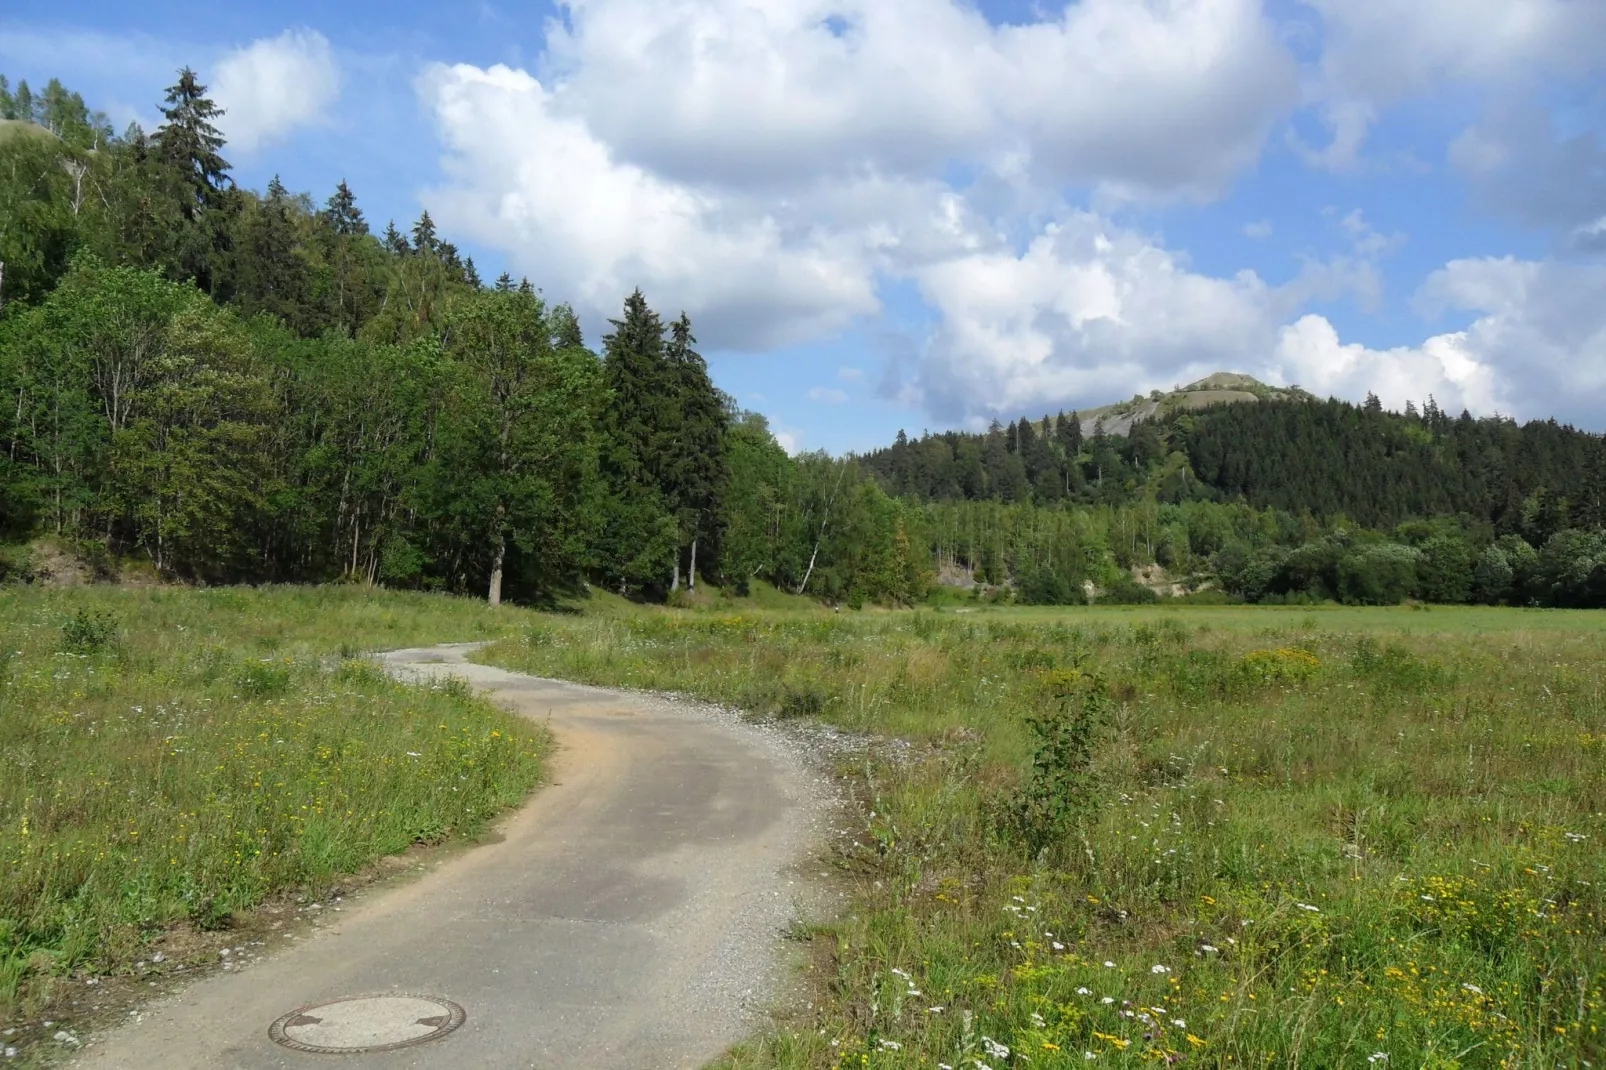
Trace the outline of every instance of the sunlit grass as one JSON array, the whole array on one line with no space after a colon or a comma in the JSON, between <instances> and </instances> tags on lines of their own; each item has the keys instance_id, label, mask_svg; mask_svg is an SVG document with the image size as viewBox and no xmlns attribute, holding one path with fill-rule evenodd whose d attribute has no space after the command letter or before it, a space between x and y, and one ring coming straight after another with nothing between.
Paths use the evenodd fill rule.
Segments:
<instances>
[{"instance_id":1,"label":"sunlit grass","mask_svg":"<svg viewBox=\"0 0 1606 1070\"><path fill-rule=\"evenodd\" d=\"M546 738L528 723L475 697L463 686L407 686L392 681L359 655L367 651L425 643L492 638L530 618L515 609L492 612L468 600L337 589L92 590L0 590L0 885L0 1011L23 1008L57 976L114 969L130 961L144 942L176 922L214 927L273 893L295 888L315 889L409 845L476 831L501 809L520 800L538 778Z\"/></svg>"},{"instance_id":2,"label":"sunlit grass","mask_svg":"<svg viewBox=\"0 0 1606 1070\"><path fill-rule=\"evenodd\" d=\"M770 713L808 716L914 742L854 769L864 809L858 842L836 859L855 889L813 1012L733 1056L730 1066L1041 1067L1096 1065L1546 1067L1606 1063L1606 692L1606 619L1598 615L1483 609L1161 608L814 615L728 611L546 619L483 655L513 668L599 683L684 691ZM1096 752L1099 805L1069 840L1035 861L999 832L998 815L1030 758L1025 717L1056 702L1053 682L1073 666L1096 676L1115 703Z\"/></svg>"}]
</instances>

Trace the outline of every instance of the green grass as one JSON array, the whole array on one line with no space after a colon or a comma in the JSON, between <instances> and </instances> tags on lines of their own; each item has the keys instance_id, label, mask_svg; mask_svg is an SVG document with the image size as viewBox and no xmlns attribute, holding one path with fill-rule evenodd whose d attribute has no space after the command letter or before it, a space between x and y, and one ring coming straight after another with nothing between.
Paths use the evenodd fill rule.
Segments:
<instances>
[{"instance_id":1,"label":"green grass","mask_svg":"<svg viewBox=\"0 0 1606 1070\"><path fill-rule=\"evenodd\" d=\"M147 942L177 925L216 928L269 895L292 889L316 890L410 845L475 832L498 812L522 799L539 778L546 738L530 724L475 697L463 686L408 686L391 681L359 655L368 650L497 637L535 618L521 611L445 597L371 593L352 588L0 590L0 907L0 1021L46 1006L56 981L71 974L121 971Z\"/></svg>"},{"instance_id":2,"label":"green grass","mask_svg":"<svg viewBox=\"0 0 1606 1070\"><path fill-rule=\"evenodd\" d=\"M851 907L833 924L812 1010L730 1057L730 1067L1136 1066L1170 1061L1209 1067L1537 1067L1606 1065L1606 616L1484 609L1161 608L996 609L850 614L636 611L604 617L547 618L481 656L512 668L604 684L677 690L784 716L817 716L849 728L910 740L854 767L863 826L836 859L852 889ZM1049 718L1087 693L1107 696L1086 775L1096 790L1069 830L1038 857L1029 857L1008 822L1033 757L1028 717Z\"/></svg>"}]
</instances>

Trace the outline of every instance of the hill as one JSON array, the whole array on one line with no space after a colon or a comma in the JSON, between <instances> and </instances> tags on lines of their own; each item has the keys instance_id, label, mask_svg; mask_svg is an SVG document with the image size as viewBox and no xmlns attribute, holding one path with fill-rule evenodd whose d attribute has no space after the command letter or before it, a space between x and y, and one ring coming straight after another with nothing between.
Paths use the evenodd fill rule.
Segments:
<instances>
[{"instance_id":1,"label":"hill","mask_svg":"<svg viewBox=\"0 0 1606 1070\"><path fill-rule=\"evenodd\" d=\"M42 140L59 141L54 133L44 127L30 121L10 119L0 119L0 145L14 138L30 137Z\"/></svg>"},{"instance_id":2,"label":"hill","mask_svg":"<svg viewBox=\"0 0 1606 1070\"><path fill-rule=\"evenodd\" d=\"M1286 388L1270 386L1242 373L1218 372L1195 382L1168 392L1156 391L1147 396L1138 395L1129 400L1076 412L1084 437L1092 437L1100 428L1110 435L1127 435L1135 423L1168 417L1181 412L1203 409L1214 405L1307 398L1312 396L1296 386Z\"/></svg>"},{"instance_id":3,"label":"hill","mask_svg":"<svg viewBox=\"0 0 1606 1070\"><path fill-rule=\"evenodd\" d=\"M921 502L958 501L1106 505L1217 501L1388 528L1409 520L1456 515L1504 531L1554 532L1570 523L1596 524L1606 513L1606 443L1600 436L1545 420L1519 425L1509 419L1448 415L1431 401L1402 413L1385 411L1375 398L1360 406L1223 373L1166 394L1039 421L1023 419L979 434L951 432L898 441L859 459L889 494Z\"/></svg>"}]
</instances>

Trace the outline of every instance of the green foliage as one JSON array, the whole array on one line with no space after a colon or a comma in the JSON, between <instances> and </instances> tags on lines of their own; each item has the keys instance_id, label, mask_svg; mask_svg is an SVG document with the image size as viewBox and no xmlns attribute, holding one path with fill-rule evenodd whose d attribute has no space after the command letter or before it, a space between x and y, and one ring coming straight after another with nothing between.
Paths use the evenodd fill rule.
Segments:
<instances>
[{"instance_id":1,"label":"green foliage","mask_svg":"<svg viewBox=\"0 0 1606 1070\"><path fill-rule=\"evenodd\" d=\"M1090 820L1096 804L1093 757L1109 719L1112 705L1100 679L1075 669L1048 674L1044 685L1052 692L1054 704L1027 715L1025 722L1034 742L1030 772L1004 807L1004 834L1023 848L1028 858L1041 859L1053 848L1063 848L1068 838Z\"/></svg>"},{"instance_id":2,"label":"green foliage","mask_svg":"<svg viewBox=\"0 0 1606 1070\"><path fill-rule=\"evenodd\" d=\"M80 607L61 626L62 650L69 653L82 654L97 654L115 643L118 637L118 623L115 615L109 612L94 612Z\"/></svg>"},{"instance_id":3,"label":"green foliage","mask_svg":"<svg viewBox=\"0 0 1606 1070\"><path fill-rule=\"evenodd\" d=\"M1417 567L1422 555L1416 549L1392 543L1378 543L1359 548L1343 557L1337 564L1337 586L1339 594L1347 602L1365 605L1395 605L1410 597L1417 587Z\"/></svg>"}]
</instances>

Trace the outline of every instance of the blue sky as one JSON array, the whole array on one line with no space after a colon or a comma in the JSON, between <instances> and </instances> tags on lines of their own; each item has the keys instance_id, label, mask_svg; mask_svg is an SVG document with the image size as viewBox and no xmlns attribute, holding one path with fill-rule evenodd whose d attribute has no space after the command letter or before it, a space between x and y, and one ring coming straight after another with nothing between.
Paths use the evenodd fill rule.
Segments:
<instances>
[{"instance_id":1,"label":"blue sky","mask_svg":"<svg viewBox=\"0 0 1606 1070\"><path fill-rule=\"evenodd\" d=\"M869 449L894 435L1097 404L1228 368L1356 400L1371 389L1395 406L1433 394L1446 408L1563 418L1599 430L1606 422L1606 2L1578 0L1086 0L1065 4L994 0L575 0L568 4L282 3L226 6L68 2L11 4L0 18L0 72L40 84L55 75L118 121L154 122L154 106L178 65L195 65L224 105L237 177L259 188L273 174L321 199L344 176L376 226L429 211L489 277L506 268L579 307L595 341L605 317L635 285L663 312L689 311L720 385L768 416L793 448Z\"/></svg>"}]
</instances>

